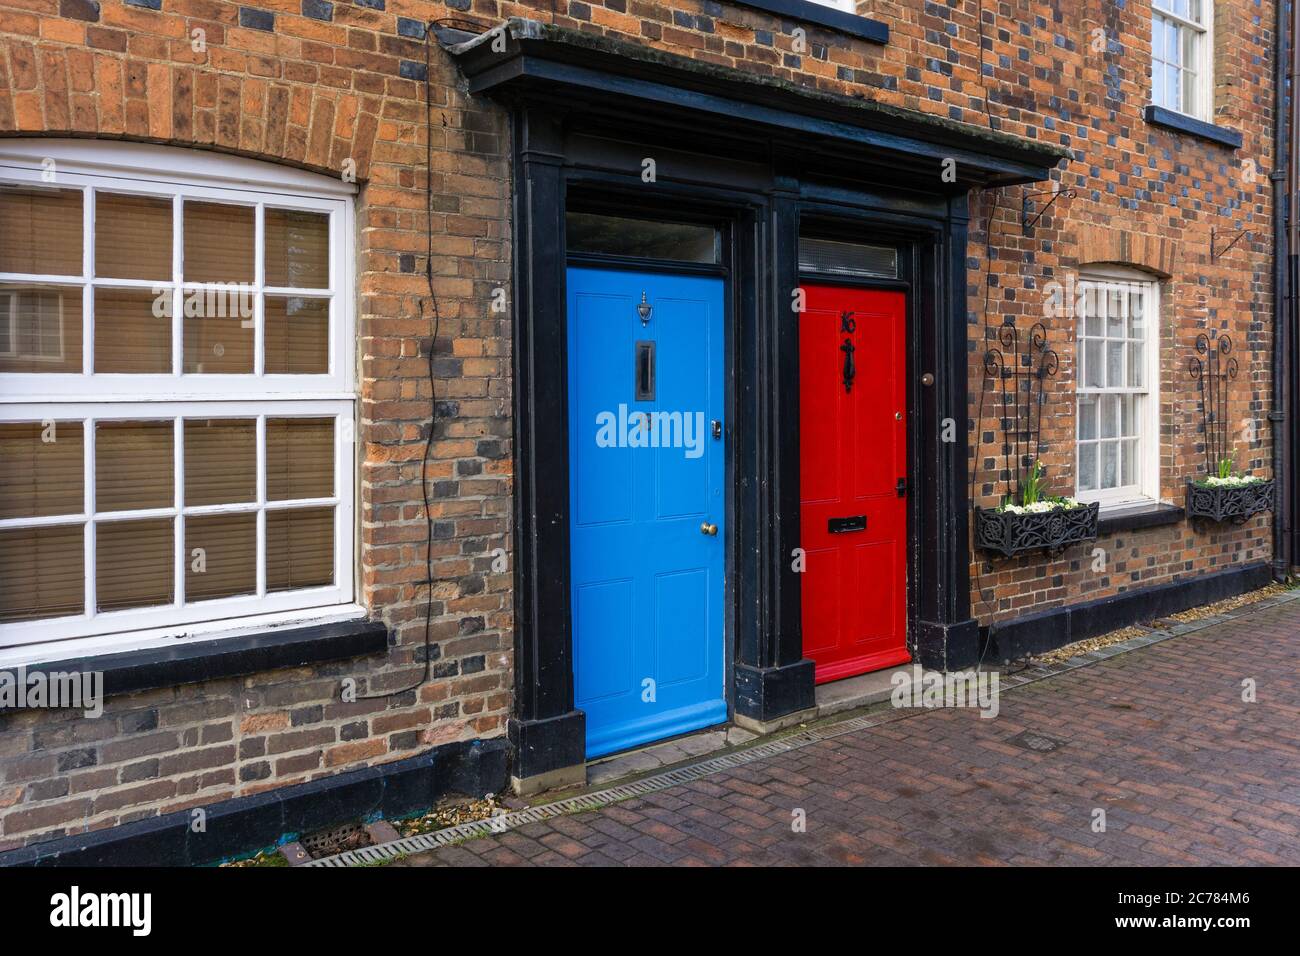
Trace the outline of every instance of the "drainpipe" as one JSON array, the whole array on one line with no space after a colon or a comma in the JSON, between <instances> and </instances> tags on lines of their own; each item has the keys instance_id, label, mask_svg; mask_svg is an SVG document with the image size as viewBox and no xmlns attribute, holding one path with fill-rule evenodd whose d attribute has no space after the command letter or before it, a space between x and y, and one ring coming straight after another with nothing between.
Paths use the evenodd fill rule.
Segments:
<instances>
[{"instance_id":1,"label":"drainpipe","mask_svg":"<svg viewBox=\"0 0 1300 956\"><path fill-rule=\"evenodd\" d=\"M1273 517L1274 577L1281 580L1290 573L1293 552L1292 423L1288 409L1293 406L1296 385L1290 380L1296 365L1294 356L1297 274L1296 252L1300 245L1300 226L1291 206L1300 184L1300 170L1292 155L1292 138L1300 123L1300 99L1295 94L1300 73L1300 51L1290 39L1297 35L1299 9L1296 0L1276 0L1274 83L1275 97L1274 168L1270 176L1273 186L1273 278L1274 312L1272 409L1269 416L1273 427L1273 473L1278 490Z\"/></svg>"}]
</instances>

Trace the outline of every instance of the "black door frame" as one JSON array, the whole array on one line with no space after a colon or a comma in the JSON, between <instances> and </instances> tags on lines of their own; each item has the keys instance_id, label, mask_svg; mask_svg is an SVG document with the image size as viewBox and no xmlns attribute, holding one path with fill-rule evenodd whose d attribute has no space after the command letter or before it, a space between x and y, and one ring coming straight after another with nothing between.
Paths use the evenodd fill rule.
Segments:
<instances>
[{"instance_id":1,"label":"black door frame","mask_svg":"<svg viewBox=\"0 0 1300 956\"><path fill-rule=\"evenodd\" d=\"M567 416L564 269L565 195L575 182L637 182L647 155L657 157L658 180L637 185L646 194L741 211L736 237L734 379L733 441L736 553L732 574L735 592L734 719L767 726L813 705L813 662L802 657L798 574L791 568L791 551L799 545L797 323L784 320L799 281L797 253L801 219L875 237L888 234L911 249L913 342L913 558L916 564L909 627L921 665L948 669L977 659L979 629L970 616L967 492L967 193L972 188L1044 180L1068 150L914 111L704 63L623 40L513 18L479 35L454 26L438 26L439 41L466 77L468 94L492 94L510 106L513 188L515 552L516 711L508 724L515 787L532 790L583 779L585 718L574 708L569 590ZM939 440L945 421L953 424L953 442ZM918 372L935 376L930 386L917 386Z\"/></svg>"},{"instance_id":2,"label":"black door frame","mask_svg":"<svg viewBox=\"0 0 1300 956\"><path fill-rule=\"evenodd\" d=\"M702 194L698 190L671 188L648 197L639 180L617 171L573 170L566 178L566 212L576 210L667 222L692 222L716 226L720 231L721 261L717 264L567 252L564 299L567 303L567 266L720 278L723 283L723 354L724 424L723 451L725 496L723 505L727 532L724 545L722 680L728 720L734 713L733 675L736 625L733 563L738 552L735 483L735 455L736 388L734 355L742 312L737 303L742 254L740 237L752 212L750 200L733 197L727 201L715 194ZM684 209L679 203L684 199L695 204ZM569 463L565 462L566 494Z\"/></svg>"},{"instance_id":3,"label":"black door frame","mask_svg":"<svg viewBox=\"0 0 1300 956\"><path fill-rule=\"evenodd\" d=\"M564 217L570 195L581 196L583 209L601 195L615 208L660 212L664 219L701 218L730 223L727 373L731 537L727 561L729 692L733 718L762 725L813 707L813 663L802 655L800 580L791 556L799 544L798 324L792 313L792 293L799 286L798 247L800 232L896 245L908 294L908 414L909 444L908 639L915 661L942 670L971 663L978 655L978 627L969 614L965 427L953 427L953 442L940 441L943 419L964 424L966 387L965 252L967 221L965 195L929 196L892 188L888 194L779 174L774 161L767 181L734 186L725 158L703 156L650 185L627 167L623 144L612 141L603 167L598 139L574 136L582 121L526 99L513 110L516 154L515 236L516 596L516 713L509 723L517 780L564 780L585 764L585 717L574 705L568 546L569 504L567 434L555 424L567 420L566 254ZM926 371L935 376L932 386L918 384Z\"/></svg>"}]
</instances>

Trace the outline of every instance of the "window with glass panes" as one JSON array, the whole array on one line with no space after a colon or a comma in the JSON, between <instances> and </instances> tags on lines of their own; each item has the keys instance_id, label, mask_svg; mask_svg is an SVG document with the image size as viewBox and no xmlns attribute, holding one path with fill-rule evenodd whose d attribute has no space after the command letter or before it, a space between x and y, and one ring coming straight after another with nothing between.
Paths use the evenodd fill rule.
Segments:
<instances>
[{"instance_id":1,"label":"window with glass panes","mask_svg":"<svg viewBox=\"0 0 1300 956\"><path fill-rule=\"evenodd\" d=\"M1120 504L1158 498L1157 337L1158 292L1155 283L1112 276L1082 276L1075 304L1077 371L1077 440L1076 495L1083 500Z\"/></svg>"},{"instance_id":2,"label":"window with glass panes","mask_svg":"<svg viewBox=\"0 0 1300 956\"><path fill-rule=\"evenodd\" d=\"M1152 102L1156 105L1208 121L1211 117L1210 101L1212 93L1211 77L1212 61L1210 42L1213 8L1212 0L1152 0Z\"/></svg>"},{"instance_id":3,"label":"window with glass panes","mask_svg":"<svg viewBox=\"0 0 1300 956\"><path fill-rule=\"evenodd\" d=\"M185 179L187 153L178 150L141 152L138 175L116 165L99 173L82 148L79 160L32 166L0 157L0 646L241 618L339 605L352 601L351 282L347 257L351 199L338 191L313 192L299 173L278 189L274 167L251 178L240 160L238 185L213 175L210 157L200 178Z\"/></svg>"}]
</instances>

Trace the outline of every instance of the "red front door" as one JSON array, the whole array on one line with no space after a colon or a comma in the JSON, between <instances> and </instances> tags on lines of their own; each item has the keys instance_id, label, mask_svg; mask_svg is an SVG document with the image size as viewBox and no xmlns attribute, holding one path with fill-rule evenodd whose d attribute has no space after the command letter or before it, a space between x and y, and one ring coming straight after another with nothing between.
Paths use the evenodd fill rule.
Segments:
<instances>
[{"instance_id":1,"label":"red front door","mask_svg":"<svg viewBox=\"0 0 1300 956\"><path fill-rule=\"evenodd\" d=\"M800 378L801 544L805 554L802 588L803 652L815 662L818 684L910 661L906 645L906 499L899 481L907 476L905 368L905 297L904 293L829 286L805 286L805 310L800 316Z\"/></svg>"}]
</instances>

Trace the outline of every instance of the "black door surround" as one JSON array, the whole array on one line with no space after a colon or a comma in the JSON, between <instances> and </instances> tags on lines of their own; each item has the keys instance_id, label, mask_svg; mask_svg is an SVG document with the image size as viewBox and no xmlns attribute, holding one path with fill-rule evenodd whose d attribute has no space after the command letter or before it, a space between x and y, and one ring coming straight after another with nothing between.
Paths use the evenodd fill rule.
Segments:
<instances>
[{"instance_id":1,"label":"black door surround","mask_svg":"<svg viewBox=\"0 0 1300 956\"><path fill-rule=\"evenodd\" d=\"M574 197L679 217L682 210L728 222L731 301L728 384L733 539L728 564L732 669L731 706L734 716L765 725L813 706L813 664L801 655L800 578L791 563L799 543L798 328L791 306L799 281L798 238L803 233L900 247L900 277L909 293L909 648L922 666L947 670L975 662L980 630L970 615L967 474L967 191L974 186L1030 182L1046 178L1061 150L917 114L808 91L619 42L512 19L492 51L491 38L444 32L441 38L476 92L490 92L510 104L513 136L515 536L516 712L509 725L515 785L526 790L580 780L584 763L584 716L574 705L568 570L569 513L565 309L565 208ZM957 182L943 182L945 158L956 159ZM955 441L940 440L948 419ZM646 158L653 159L653 181L646 181Z\"/></svg>"}]
</instances>

